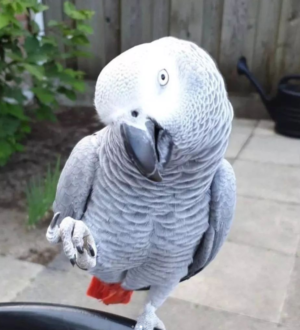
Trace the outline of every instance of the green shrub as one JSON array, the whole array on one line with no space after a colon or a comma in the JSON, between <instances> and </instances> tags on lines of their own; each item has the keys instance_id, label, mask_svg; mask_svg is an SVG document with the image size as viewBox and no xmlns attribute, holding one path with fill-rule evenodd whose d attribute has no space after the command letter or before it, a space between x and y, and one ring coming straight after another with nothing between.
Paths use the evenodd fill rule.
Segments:
<instances>
[{"instance_id":1,"label":"green shrub","mask_svg":"<svg viewBox=\"0 0 300 330\"><path fill-rule=\"evenodd\" d=\"M45 178L43 178L39 175L33 178L28 184L26 191L27 212L28 216L27 223L28 226L35 226L38 222L44 218L47 218L47 214L50 210L54 201L58 182L60 175L61 171L60 166L60 159L59 157L53 170L49 164Z\"/></svg>"},{"instance_id":2,"label":"green shrub","mask_svg":"<svg viewBox=\"0 0 300 330\"><path fill-rule=\"evenodd\" d=\"M58 105L57 97L62 94L72 100L76 100L76 92L84 92L83 72L68 68L63 65L66 61L81 57L88 57L89 53L83 52L81 48L89 45L87 35L92 33L92 29L85 22L93 17L93 12L85 10L77 10L71 2L64 2L64 10L67 20L62 22L50 21L48 26L52 33L46 36L40 34L40 30L34 19L34 14L45 11L49 8L35 0L0 0L0 166L5 164L12 154L23 149L22 140L30 131L32 120L55 120L54 112ZM33 93L32 101L28 101L24 94L24 79L29 79L29 91ZM26 13L27 30L15 17ZM66 51L60 51L59 44L63 44ZM52 5L57 5L54 0Z\"/></svg>"}]
</instances>

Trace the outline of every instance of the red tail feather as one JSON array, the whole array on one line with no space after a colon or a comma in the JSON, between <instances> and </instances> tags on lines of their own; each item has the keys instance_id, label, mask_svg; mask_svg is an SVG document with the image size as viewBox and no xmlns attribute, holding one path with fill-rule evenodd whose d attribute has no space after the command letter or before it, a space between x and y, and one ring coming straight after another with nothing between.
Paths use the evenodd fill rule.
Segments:
<instances>
[{"instance_id":1,"label":"red tail feather","mask_svg":"<svg viewBox=\"0 0 300 330\"><path fill-rule=\"evenodd\" d=\"M101 281L95 277L93 277L91 282L87 291L87 295L94 298L101 300L103 303L107 305L112 304L126 304L130 302L131 297L133 293L133 291L128 291L123 289L119 283L115 284L108 284Z\"/></svg>"}]
</instances>

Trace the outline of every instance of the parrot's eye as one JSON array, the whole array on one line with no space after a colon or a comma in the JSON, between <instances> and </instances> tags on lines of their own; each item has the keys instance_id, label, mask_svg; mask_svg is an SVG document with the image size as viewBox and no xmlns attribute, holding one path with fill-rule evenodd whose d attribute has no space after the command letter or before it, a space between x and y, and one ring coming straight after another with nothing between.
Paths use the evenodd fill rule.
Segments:
<instances>
[{"instance_id":1,"label":"parrot's eye","mask_svg":"<svg viewBox=\"0 0 300 330\"><path fill-rule=\"evenodd\" d=\"M169 76L167 71L164 69L160 71L158 75L158 81L161 86L163 86L167 84L169 80Z\"/></svg>"}]
</instances>

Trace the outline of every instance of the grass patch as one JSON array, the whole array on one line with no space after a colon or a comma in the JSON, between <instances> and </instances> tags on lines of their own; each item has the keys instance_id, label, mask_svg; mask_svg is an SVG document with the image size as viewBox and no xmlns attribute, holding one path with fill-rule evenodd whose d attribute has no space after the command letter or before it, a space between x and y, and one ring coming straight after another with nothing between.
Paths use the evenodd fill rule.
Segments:
<instances>
[{"instance_id":1,"label":"grass patch","mask_svg":"<svg viewBox=\"0 0 300 330\"><path fill-rule=\"evenodd\" d=\"M27 226L33 227L48 215L54 201L58 182L60 175L61 171L60 166L60 158L59 156L53 169L49 164L48 166L45 178L40 175L32 178L29 182L26 188L27 211L28 215L27 220Z\"/></svg>"}]
</instances>

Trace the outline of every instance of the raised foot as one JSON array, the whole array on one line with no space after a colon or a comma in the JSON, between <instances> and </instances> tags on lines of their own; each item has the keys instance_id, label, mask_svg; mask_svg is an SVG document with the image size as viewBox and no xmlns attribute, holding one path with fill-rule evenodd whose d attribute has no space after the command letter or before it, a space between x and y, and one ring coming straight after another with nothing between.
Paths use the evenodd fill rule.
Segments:
<instances>
[{"instance_id":1,"label":"raised foot","mask_svg":"<svg viewBox=\"0 0 300 330\"><path fill-rule=\"evenodd\" d=\"M80 220L76 220L70 217L66 217L58 225L59 213L56 213L53 218L47 231L46 237L49 242L53 244L57 243L62 242L65 255L67 256L73 266L76 264L80 268L84 270L88 270L96 266L96 257L97 251L95 242L88 228L84 222Z\"/></svg>"}]
</instances>

